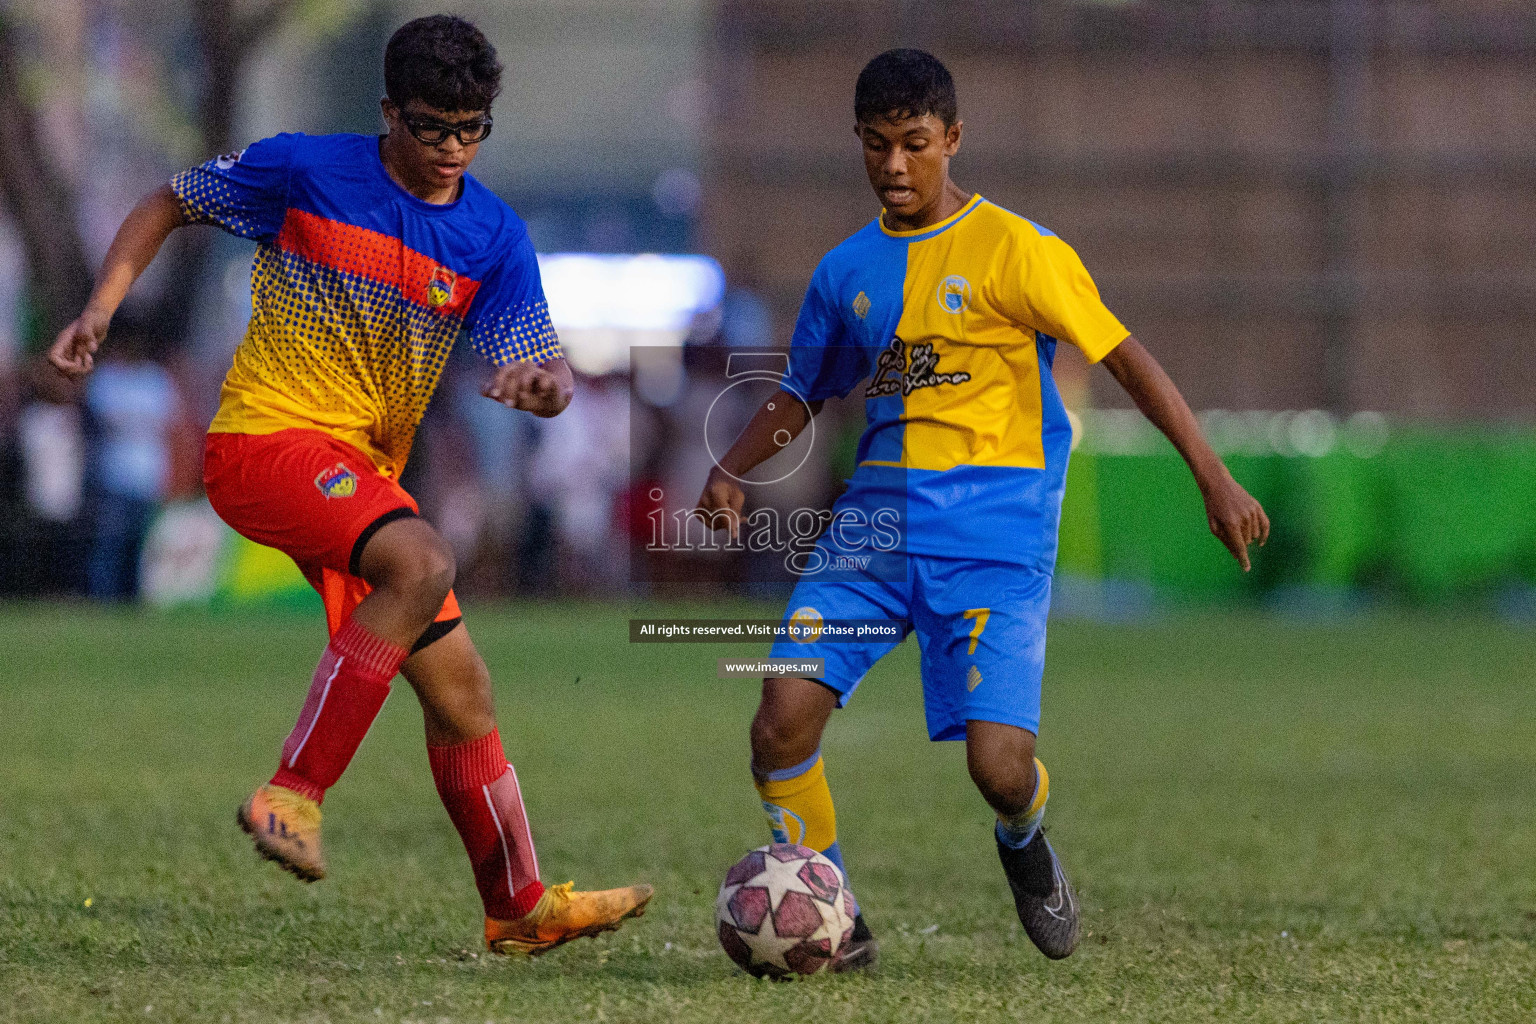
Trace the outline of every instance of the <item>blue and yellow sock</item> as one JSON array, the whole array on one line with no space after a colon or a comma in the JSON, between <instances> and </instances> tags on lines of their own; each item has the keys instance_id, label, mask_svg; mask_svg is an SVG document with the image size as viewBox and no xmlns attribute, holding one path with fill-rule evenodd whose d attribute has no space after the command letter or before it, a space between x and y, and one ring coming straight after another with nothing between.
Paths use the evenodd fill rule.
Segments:
<instances>
[{"instance_id":1,"label":"blue and yellow sock","mask_svg":"<svg viewBox=\"0 0 1536 1024\"><path fill-rule=\"evenodd\" d=\"M819 749L807 760L790 768L768 772L761 776L754 770L754 781L767 816L774 843L790 843L803 845L822 853L847 876L837 837L835 812L822 758Z\"/></svg>"},{"instance_id":2,"label":"blue and yellow sock","mask_svg":"<svg viewBox=\"0 0 1536 1024\"><path fill-rule=\"evenodd\" d=\"M1034 838L1042 823L1049 794L1049 777L1043 764L1037 757L1034 762L1037 775L1037 783L1034 795L1028 807L1022 813L1010 818L1000 815L996 827L997 839L1005 846L1016 849L1023 848Z\"/></svg>"}]
</instances>

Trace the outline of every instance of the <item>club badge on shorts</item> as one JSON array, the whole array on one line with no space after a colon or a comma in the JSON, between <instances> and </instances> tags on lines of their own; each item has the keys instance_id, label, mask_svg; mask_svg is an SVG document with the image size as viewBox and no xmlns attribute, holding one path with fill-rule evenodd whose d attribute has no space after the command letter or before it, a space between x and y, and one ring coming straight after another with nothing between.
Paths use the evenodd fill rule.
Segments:
<instances>
[{"instance_id":1,"label":"club badge on shorts","mask_svg":"<svg viewBox=\"0 0 1536 1024\"><path fill-rule=\"evenodd\" d=\"M339 462L334 466L322 471L315 479L315 485L326 498L344 498L353 496L356 492L358 480L357 475L346 467L344 463Z\"/></svg>"},{"instance_id":2,"label":"club badge on shorts","mask_svg":"<svg viewBox=\"0 0 1536 1024\"><path fill-rule=\"evenodd\" d=\"M433 271L428 283L427 294L428 305L434 309L440 308L452 301L454 291L456 283L456 274L446 267L438 266Z\"/></svg>"},{"instance_id":3,"label":"club badge on shorts","mask_svg":"<svg viewBox=\"0 0 1536 1024\"><path fill-rule=\"evenodd\" d=\"M818 640L824 628L824 621L820 612L812 606L805 606L795 610L790 616L788 626L789 638L798 643L812 643Z\"/></svg>"}]
</instances>

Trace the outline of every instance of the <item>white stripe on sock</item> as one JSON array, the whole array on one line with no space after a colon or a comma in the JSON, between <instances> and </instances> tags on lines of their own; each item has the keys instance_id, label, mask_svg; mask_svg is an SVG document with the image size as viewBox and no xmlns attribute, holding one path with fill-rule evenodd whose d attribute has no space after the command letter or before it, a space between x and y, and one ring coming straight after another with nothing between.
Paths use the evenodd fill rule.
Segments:
<instances>
[{"instance_id":1,"label":"white stripe on sock","mask_svg":"<svg viewBox=\"0 0 1536 1024\"><path fill-rule=\"evenodd\" d=\"M489 785L482 785L482 791L497 830L503 853L509 890L509 898L514 898L516 894L516 888L513 882L510 853L501 820L496 810L491 794Z\"/></svg>"},{"instance_id":2,"label":"white stripe on sock","mask_svg":"<svg viewBox=\"0 0 1536 1024\"><path fill-rule=\"evenodd\" d=\"M541 874L537 859L536 848L533 842L519 783L513 764L508 763L507 767L512 776L513 783L517 794L518 805L522 810L522 815L527 845L533 864L534 879L538 880Z\"/></svg>"},{"instance_id":3,"label":"white stripe on sock","mask_svg":"<svg viewBox=\"0 0 1536 1024\"><path fill-rule=\"evenodd\" d=\"M287 767L291 769L296 765L297 760L311 735L323 710L332 683L338 674L345 660L345 656L340 656L337 660L332 672L327 679L314 715L297 747L289 760Z\"/></svg>"}]
</instances>

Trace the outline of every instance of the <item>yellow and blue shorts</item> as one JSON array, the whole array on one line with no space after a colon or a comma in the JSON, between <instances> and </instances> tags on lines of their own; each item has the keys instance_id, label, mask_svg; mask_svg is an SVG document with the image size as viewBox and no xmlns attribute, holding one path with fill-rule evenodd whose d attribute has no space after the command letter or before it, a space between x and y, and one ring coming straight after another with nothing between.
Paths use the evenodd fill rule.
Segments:
<instances>
[{"instance_id":1,"label":"yellow and blue shorts","mask_svg":"<svg viewBox=\"0 0 1536 1024\"><path fill-rule=\"evenodd\" d=\"M772 657L824 659L824 675L818 681L837 693L839 706L844 707L870 668L914 631L921 648L921 669L927 728L932 741L964 739L968 719L1013 725L1038 734L1047 621L1052 575L1010 563L908 555L905 580L890 582L875 578L805 579L795 587L784 621L895 619L905 627L901 639L873 642L826 638L776 641Z\"/></svg>"}]
</instances>

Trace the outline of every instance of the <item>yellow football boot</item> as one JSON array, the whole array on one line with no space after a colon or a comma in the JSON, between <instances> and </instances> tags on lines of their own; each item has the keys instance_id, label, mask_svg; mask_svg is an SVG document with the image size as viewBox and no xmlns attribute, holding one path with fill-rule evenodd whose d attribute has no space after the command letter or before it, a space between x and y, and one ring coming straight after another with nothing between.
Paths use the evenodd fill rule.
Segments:
<instances>
[{"instance_id":1,"label":"yellow football boot","mask_svg":"<svg viewBox=\"0 0 1536 1024\"><path fill-rule=\"evenodd\" d=\"M252 837L258 853L308 883L325 878L326 868L321 843L321 809L318 803L292 790L269 783L259 787L238 811L237 820L241 828Z\"/></svg>"},{"instance_id":2,"label":"yellow football boot","mask_svg":"<svg viewBox=\"0 0 1536 1024\"><path fill-rule=\"evenodd\" d=\"M493 952L505 955L538 955L574 939L617 929L624 919L642 916L655 890L648 884L591 892L574 891L574 882L547 888L531 911L519 919L508 921L487 918L485 924L486 945Z\"/></svg>"}]
</instances>

